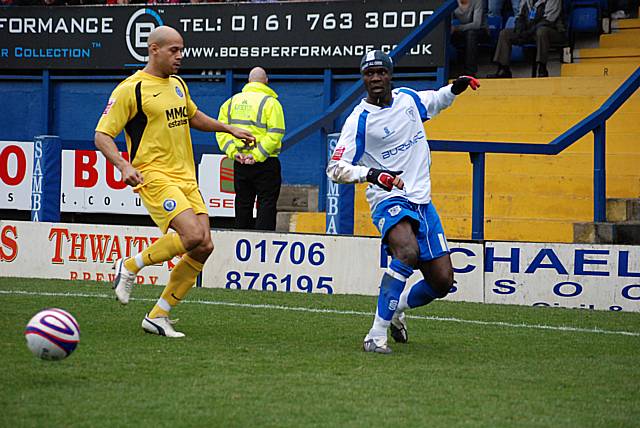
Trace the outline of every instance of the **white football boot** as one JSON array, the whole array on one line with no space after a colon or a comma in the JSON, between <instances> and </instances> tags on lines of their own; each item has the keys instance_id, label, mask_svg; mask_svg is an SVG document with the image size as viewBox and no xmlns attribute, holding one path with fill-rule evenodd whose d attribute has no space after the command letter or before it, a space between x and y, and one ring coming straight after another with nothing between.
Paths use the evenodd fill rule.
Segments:
<instances>
[{"instance_id":1,"label":"white football boot","mask_svg":"<svg viewBox=\"0 0 640 428\"><path fill-rule=\"evenodd\" d=\"M407 327L405 319L405 313L403 312L396 311L393 316L390 326L390 332L392 337L396 343L408 343L408 336Z\"/></svg>"},{"instance_id":2,"label":"white football boot","mask_svg":"<svg viewBox=\"0 0 640 428\"><path fill-rule=\"evenodd\" d=\"M149 318L148 314L146 314L143 320L141 325L145 332L152 334L174 338L178 338L185 337L184 333L175 331L172 325L176 321L173 321L166 317Z\"/></svg>"},{"instance_id":3,"label":"white football boot","mask_svg":"<svg viewBox=\"0 0 640 428\"><path fill-rule=\"evenodd\" d=\"M387 337L383 336L375 337L367 335L364 339L363 348L364 352L371 352L385 354L389 354L393 351L387 346Z\"/></svg>"},{"instance_id":4,"label":"white football boot","mask_svg":"<svg viewBox=\"0 0 640 428\"><path fill-rule=\"evenodd\" d=\"M131 292L137 275L134 273L128 271L124 265L124 258L116 260L114 264L115 276L113 284L113 288L115 292L116 298L120 303L124 305L128 304Z\"/></svg>"}]
</instances>

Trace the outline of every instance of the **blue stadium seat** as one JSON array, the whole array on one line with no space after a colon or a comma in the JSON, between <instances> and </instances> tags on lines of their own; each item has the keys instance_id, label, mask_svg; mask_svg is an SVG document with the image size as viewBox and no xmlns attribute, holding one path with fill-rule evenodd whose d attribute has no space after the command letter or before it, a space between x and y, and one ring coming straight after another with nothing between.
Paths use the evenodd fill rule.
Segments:
<instances>
[{"instance_id":1,"label":"blue stadium seat","mask_svg":"<svg viewBox=\"0 0 640 428\"><path fill-rule=\"evenodd\" d=\"M569 23L572 33L593 33L598 34L600 30L601 13L599 1L591 2L573 2L569 14Z\"/></svg>"},{"instance_id":2,"label":"blue stadium seat","mask_svg":"<svg viewBox=\"0 0 640 428\"><path fill-rule=\"evenodd\" d=\"M502 17L496 16L488 16L487 21L489 30L490 42L490 46L494 48L497 44L499 34L503 27Z\"/></svg>"}]
</instances>

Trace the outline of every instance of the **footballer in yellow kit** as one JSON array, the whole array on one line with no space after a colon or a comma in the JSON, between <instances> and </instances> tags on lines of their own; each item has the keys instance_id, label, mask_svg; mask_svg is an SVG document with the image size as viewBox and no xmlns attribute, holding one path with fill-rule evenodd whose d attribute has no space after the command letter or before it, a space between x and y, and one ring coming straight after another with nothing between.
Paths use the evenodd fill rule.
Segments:
<instances>
[{"instance_id":1,"label":"footballer in yellow kit","mask_svg":"<svg viewBox=\"0 0 640 428\"><path fill-rule=\"evenodd\" d=\"M155 222L165 234L172 219L182 211L192 208L196 214L208 213L197 185L192 144L190 134L189 121L196 113L197 107L191 98L186 84L180 77L173 75L167 78L160 78L138 70L136 73L122 82L113 92L98 124L96 130L115 138L123 128L131 163L142 175L145 182L135 187L135 191L139 192L143 202Z\"/></svg>"},{"instance_id":2,"label":"footballer in yellow kit","mask_svg":"<svg viewBox=\"0 0 640 428\"><path fill-rule=\"evenodd\" d=\"M125 80L113 91L96 128L95 144L108 161L120 171L124 182L140 193L143 203L164 235L141 252L129 258L117 260L114 265L115 272L113 286L117 300L124 305L128 304L137 273L146 266L170 260L177 255L183 255L171 272L168 283L155 305L142 321L142 327L145 332L173 338L184 337L184 333L175 330L169 316L171 310L183 300L193 285L213 250L208 213L198 188L190 132L191 127L207 132L224 132L248 144L255 143L255 137L248 131L219 122L200 111L192 100L185 82L176 75L181 65L184 43L181 35L172 27L160 26L149 33L148 42L149 61L144 68ZM130 159L125 159L120 153L113 139L123 130L124 130Z\"/></svg>"}]
</instances>

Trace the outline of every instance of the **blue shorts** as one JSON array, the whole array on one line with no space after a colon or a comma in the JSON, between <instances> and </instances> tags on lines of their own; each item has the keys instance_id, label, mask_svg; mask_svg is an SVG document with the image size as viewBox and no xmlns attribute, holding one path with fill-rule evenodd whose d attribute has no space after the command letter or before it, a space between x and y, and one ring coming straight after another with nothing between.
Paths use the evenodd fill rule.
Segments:
<instances>
[{"instance_id":1,"label":"blue shorts","mask_svg":"<svg viewBox=\"0 0 640 428\"><path fill-rule=\"evenodd\" d=\"M449 253L449 249L440 218L433 204L416 204L400 197L393 197L379 203L372 216L373 222L381 233L383 247L387 253L391 255L387 242L387 235L390 230L403 219L409 218L416 236L419 249L419 261L427 261L435 259Z\"/></svg>"}]
</instances>

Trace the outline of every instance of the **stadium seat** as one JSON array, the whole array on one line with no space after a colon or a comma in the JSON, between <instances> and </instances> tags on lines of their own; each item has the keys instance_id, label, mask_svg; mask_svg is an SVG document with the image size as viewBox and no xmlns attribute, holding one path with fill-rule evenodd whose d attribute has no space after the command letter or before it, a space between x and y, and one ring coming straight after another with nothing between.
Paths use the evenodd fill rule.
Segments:
<instances>
[{"instance_id":1,"label":"stadium seat","mask_svg":"<svg viewBox=\"0 0 640 428\"><path fill-rule=\"evenodd\" d=\"M601 30L601 24L603 15L603 11L607 10L608 6L607 0L573 0L570 5L568 11L568 25L571 29L570 38L571 46L574 46L575 37L578 33L591 34L599 34Z\"/></svg>"},{"instance_id":2,"label":"stadium seat","mask_svg":"<svg viewBox=\"0 0 640 428\"><path fill-rule=\"evenodd\" d=\"M493 50L497 45L497 43L500 31L503 29L503 21L501 17L497 16L488 16L487 20L489 32L489 40L485 43L481 43L480 46L489 47Z\"/></svg>"}]
</instances>

